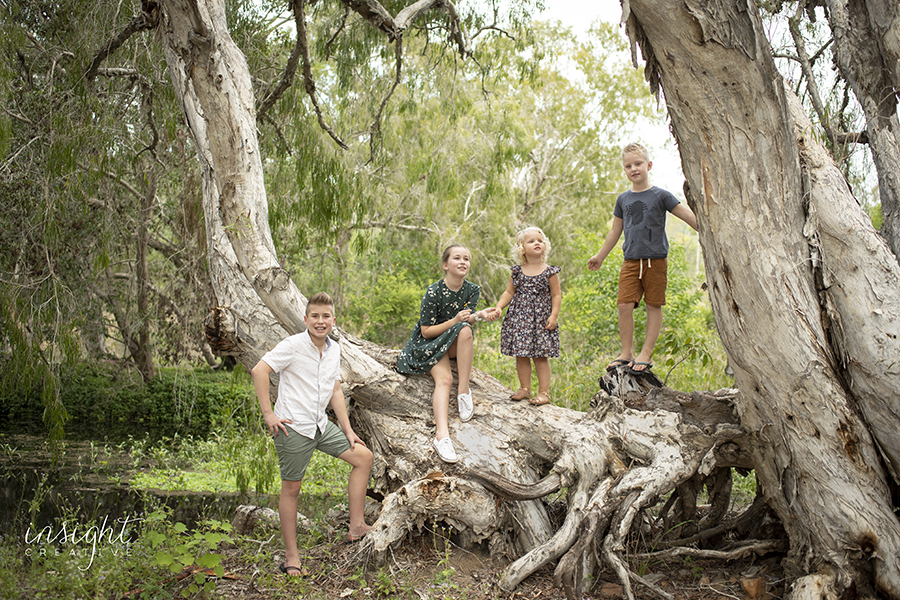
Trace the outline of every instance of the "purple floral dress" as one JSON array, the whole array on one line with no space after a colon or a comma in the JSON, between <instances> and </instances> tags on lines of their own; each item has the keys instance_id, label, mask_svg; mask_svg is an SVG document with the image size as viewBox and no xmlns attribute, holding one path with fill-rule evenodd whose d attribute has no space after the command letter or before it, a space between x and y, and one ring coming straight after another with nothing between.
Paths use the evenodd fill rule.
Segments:
<instances>
[{"instance_id":1,"label":"purple floral dress","mask_svg":"<svg viewBox=\"0 0 900 600\"><path fill-rule=\"evenodd\" d=\"M549 281L550 277L560 272L560 267L551 265L538 275L526 276L519 265L511 266L511 276L515 291L501 327L501 353L508 356L525 357L559 357L559 327L554 328L551 332L544 328L552 310Z\"/></svg>"}]
</instances>

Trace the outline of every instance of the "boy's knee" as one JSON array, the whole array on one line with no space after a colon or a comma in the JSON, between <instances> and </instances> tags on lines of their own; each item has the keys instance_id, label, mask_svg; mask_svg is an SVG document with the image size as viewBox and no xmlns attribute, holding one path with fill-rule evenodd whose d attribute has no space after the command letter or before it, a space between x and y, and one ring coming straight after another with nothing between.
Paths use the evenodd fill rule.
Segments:
<instances>
[{"instance_id":1,"label":"boy's knee","mask_svg":"<svg viewBox=\"0 0 900 600\"><path fill-rule=\"evenodd\" d=\"M374 455L372 451L368 448L364 446L357 445L358 449L362 448L363 454L362 452L361 457L364 463L362 466L371 470L373 463Z\"/></svg>"},{"instance_id":2,"label":"boy's knee","mask_svg":"<svg viewBox=\"0 0 900 600\"><path fill-rule=\"evenodd\" d=\"M302 480L293 481L287 480L282 480L281 485L281 494L290 497L298 497L301 490L302 484Z\"/></svg>"},{"instance_id":3,"label":"boy's knee","mask_svg":"<svg viewBox=\"0 0 900 600\"><path fill-rule=\"evenodd\" d=\"M338 457L354 467L359 467L364 469L371 470L373 463L374 454L369 448L361 444L356 444L352 450L345 451Z\"/></svg>"}]
</instances>

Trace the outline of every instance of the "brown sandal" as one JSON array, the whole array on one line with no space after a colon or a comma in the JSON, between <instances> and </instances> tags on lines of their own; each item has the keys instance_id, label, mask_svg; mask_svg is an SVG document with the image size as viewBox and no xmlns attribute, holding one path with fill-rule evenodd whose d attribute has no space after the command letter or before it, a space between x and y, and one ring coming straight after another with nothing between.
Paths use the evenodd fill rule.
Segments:
<instances>
[{"instance_id":1,"label":"brown sandal","mask_svg":"<svg viewBox=\"0 0 900 600\"><path fill-rule=\"evenodd\" d=\"M520 401L529 398L530 394L530 389L525 388L521 388L510 396L510 400Z\"/></svg>"},{"instance_id":2,"label":"brown sandal","mask_svg":"<svg viewBox=\"0 0 900 600\"><path fill-rule=\"evenodd\" d=\"M548 393L544 393L542 392L537 395L529 400L530 404L537 406L545 405L551 402L551 399Z\"/></svg>"}]
</instances>

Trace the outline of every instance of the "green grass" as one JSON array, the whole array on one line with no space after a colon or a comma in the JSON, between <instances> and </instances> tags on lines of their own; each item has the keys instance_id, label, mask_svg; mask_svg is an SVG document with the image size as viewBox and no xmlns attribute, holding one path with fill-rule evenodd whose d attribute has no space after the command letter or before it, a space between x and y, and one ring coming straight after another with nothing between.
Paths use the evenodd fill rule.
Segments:
<instances>
[{"instance_id":1,"label":"green grass","mask_svg":"<svg viewBox=\"0 0 900 600\"><path fill-rule=\"evenodd\" d=\"M147 448L139 444L135 452L146 458L150 465L134 475L129 482L136 489L156 489L165 491L226 492L242 492L236 462L246 465L251 459L251 445L248 441L248 435L239 431L227 431L221 435L205 440L186 438L171 440ZM314 452L309 464L303 485L303 494L330 496L339 496L345 492L350 466L343 461L320 452ZM267 479L257 493L277 495L280 491L280 479L277 474L277 455L271 440L265 435L258 442L268 447L265 466L271 468L275 476ZM232 448L236 454L222 450Z\"/></svg>"},{"instance_id":2,"label":"green grass","mask_svg":"<svg viewBox=\"0 0 900 600\"><path fill-rule=\"evenodd\" d=\"M685 392L713 390L734 386L733 379L725 374L725 353L717 337L696 341L690 346L674 341L667 345L657 344L653 371L668 387ZM616 355L618 348L595 352L584 352L584 345L563 329L560 356L550 360L552 369L551 394L554 404L578 411L587 411L592 397L600 388L597 380L605 374L607 365ZM491 375L513 391L519 387L514 358L501 355L499 349L501 321L479 324L476 335L475 367ZM536 373L532 372L532 390L535 394L538 388Z\"/></svg>"}]
</instances>

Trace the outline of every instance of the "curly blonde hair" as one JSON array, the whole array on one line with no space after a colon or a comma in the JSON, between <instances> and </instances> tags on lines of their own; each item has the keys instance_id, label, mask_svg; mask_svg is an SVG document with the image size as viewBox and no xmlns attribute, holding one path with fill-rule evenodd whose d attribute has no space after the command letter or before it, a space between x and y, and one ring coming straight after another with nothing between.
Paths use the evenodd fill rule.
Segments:
<instances>
[{"instance_id":1,"label":"curly blonde hair","mask_svg":"<svg viewBox=\"0 0 900 600\"><path fill-rule=\"evenodd\" d=\"M511 254L514 261L522 265L526 264L524 253L524 244L525 238L528 233L535 232L541 235L544 245L544 250L541 256L541 261L546 262L548 256L551 249L551 244L549 239L540 227L526 227L518 232L515 237L515 241L513 245Z\"/></svg>"}]
</instances>

